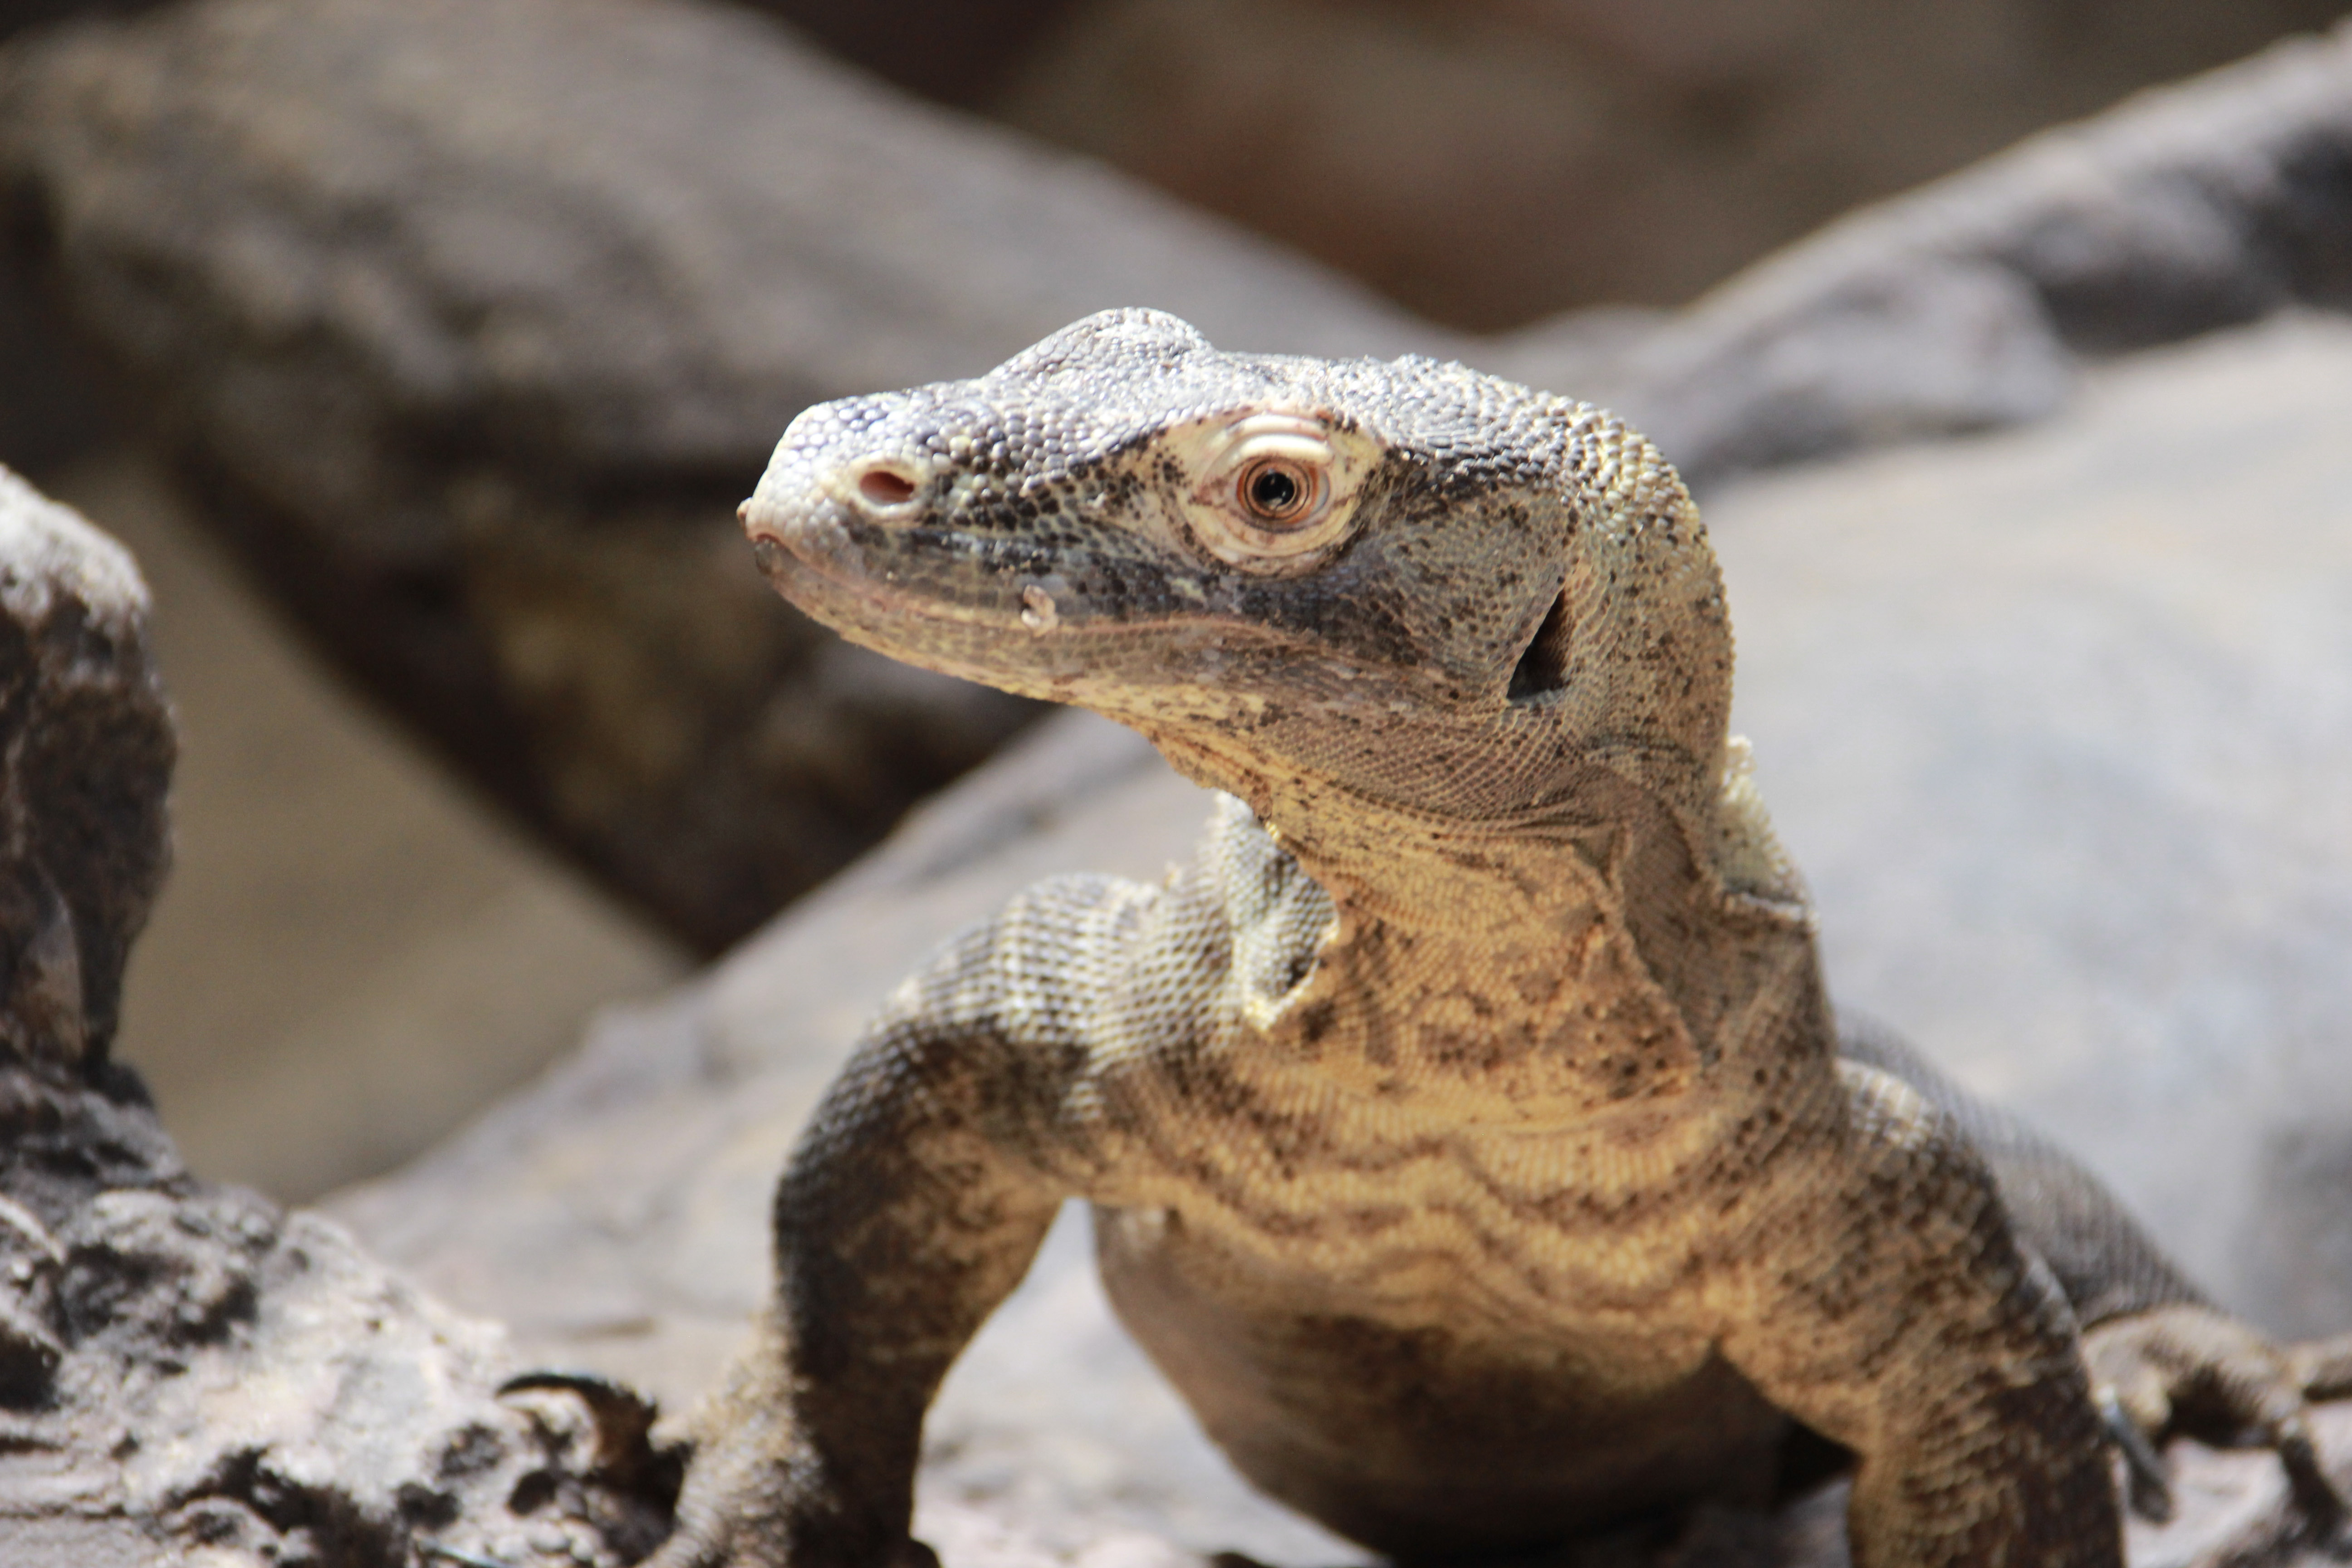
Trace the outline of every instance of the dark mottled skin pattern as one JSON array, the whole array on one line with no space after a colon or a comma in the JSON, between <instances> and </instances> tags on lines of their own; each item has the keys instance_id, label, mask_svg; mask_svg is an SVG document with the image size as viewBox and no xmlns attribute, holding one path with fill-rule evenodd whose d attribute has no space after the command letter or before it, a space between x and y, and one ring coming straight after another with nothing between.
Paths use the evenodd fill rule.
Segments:
<instances>
[{"instance_id":1,"label":"dark mottled skin pattern","mask_svg":"<svg viewBox=\"0 0 2352 1568\"><path fill-rule=\"evenodd\" d=\"M1810 912L1726 730L1733 660L1721 585L1696 509L1656 451L1607 414L1450 366L1226 355L1168 316L1130 310L1077 322L980 380L822 405L796 420L744 515L765 567L791 599L856 640L927 667L1097 709L1141 729L1185 773L1227 793L1196 863L1158 888L1080 877L1033 889L899 989L802 1141L776 1195L777 1296L761 1343L709 1412L666 1564L883 1564L921 1555L906 1533L921 1415L948 1364L1021 1276L1065 1197L1095 1205L1101 1268L1117 1310L1240 1468L1263 1489L1370 1547L1412 1561L1525 1552L1635 1514L1706 1499L1769 1500L1798 1422L1857 1457L1850 1531L1859 1564L2118 1563L2118 1507L2080 1324L2116 1330L2099 1374L2158 1435L2222 1368L2254 1391L2218 1418L2259 1427L2294 1458L2302 1393L2279 1353L2211 1310L2071 1161L1957 1094L1891 1042L1837 1031L1820 979ZM1301 459L1328 501L1306 522L1252 532L1234 454L1279 449Z\"/></svg>"}]
</instances>

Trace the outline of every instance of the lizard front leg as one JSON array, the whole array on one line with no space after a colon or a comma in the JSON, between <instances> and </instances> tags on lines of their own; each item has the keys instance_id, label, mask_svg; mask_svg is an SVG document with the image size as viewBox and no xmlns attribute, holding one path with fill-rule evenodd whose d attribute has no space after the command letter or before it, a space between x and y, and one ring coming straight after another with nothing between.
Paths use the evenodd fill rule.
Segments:
<instances>
[{"instance_id":1,"label":"lizard front leg","mask_svg":"<svg viewBox=\"0 0 2352 1568\"><path fill-rule=\"evenodd\" d=\"M2255 1441L2278 1452L2300 1505L2317 1534L2334 1536L2352 1514L2319 1462L2309 1431L2307 1400L2341 1394L2352 1360L2352 1338L2314 1345L2283 1346L2219 1310L2177 1267L2087 1167L2013 1115L1970 1097L1884 1026L1849 1017L1841 1020L1840 1054L1899 1078L1952 1121L1990 1171L2020 1242L2051 1268L2080 1324L2095 1399L2129 1466L2131 1505L2148 1519L2169 1519L2173 1504L2158 1444L2176 1430L2219 1443Z\"/></svg>"},{"instance_id":2,"label":"lizard front leg","mask_svg":"<svg viewBox=\"0 0 2352 1568\"><path fill-rule=\"evenodd\" d=\"M931 1560L908 1532L922 1419L940 1381L971 1335L1023 1277L1071 1184L1053 1173L1070 1150L1055 1118L1085 1053L1055 1032L1067 1009L1037 994L1055 981L1022 937L1049 889L1037 889L991 925L967 936L899 992L818 1108L782 1177L773 1205L776 1290L755 1339L722 1393L696 1415L695 1447L672 1534L651 1568L902 1568Z\"/></svg>"},{"instance_id":3,"label":"lizard front leg","mask_svg":"<svg viewBox=\"0 0 2352 1568\"><path fill-rule=\"evenodd\" d=\"M1726 1278L1732 1283L1724 1352L1769 1400L1857 1455L1849 1529L1856 1568L2000 1563L2051 1568L2121 1568L2121 1527L2101 1424L2082 1360L2074 1316L2052 1273L2016 1243L1988 1169L1946 1117L1903 1082L1871 1067L1841 1062L1842 1111L1791 1134L1818 1156L1785 1163L1800 1185L1768 1196L1750 1218L1769 1238Z\"/></svg>"}]
</instances>

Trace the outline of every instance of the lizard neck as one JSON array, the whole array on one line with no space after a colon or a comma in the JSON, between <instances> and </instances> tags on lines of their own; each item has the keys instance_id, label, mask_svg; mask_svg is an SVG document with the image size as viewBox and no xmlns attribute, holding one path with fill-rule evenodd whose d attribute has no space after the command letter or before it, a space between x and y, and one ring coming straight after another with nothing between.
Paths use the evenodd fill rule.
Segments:
<instances>
[{"instance_id":1,"label":"lizard neck","mask_svg":"<svg viewBox=\"0 0 2352 1568\"><path fill-rule=\"evenodd\" d=\"M1327 890L1339 917L1308 978L1263 1020L1267 1039L1383 1095L1437 1088L1476 1096L1495 1117L1543 1124L1684 1095L1737 1033L1749 997L1728 994L1723 978L1811 973L1811 940L1801 922L1759 916L1751 903L1727 896L1702 847L1708 825L1689 825L1654 794L1598 762L1559 799L1518 816L1469 821L1386 805L1305 774L1237 769L1163 742L1162 750L1192 776L1244 795L1271 837Z\"/></svg>"},{"instance_id":2,"label":"lizard neck","mask_svg":"<svg viewBox=\"0 0 2352 1568\"><path fill-rule=\"evenodd\" d=\"M1703 852L1709 825L1689 823L1654 790L1601 760L1585 764L1538 807L1472 817L1382 801L1326 777L1160 731L1150 736L1180 772L1244 800L1269 836L1327 890L1346 924L1406 934L1433 952L1454 950L1552 961L1588 943L1596 926L1622 931L1639 943L1645 931L1668 918L1683 928L1711 923L1724 903Z\"/></svg>"},{"instance_id":3,"label":"lizard neck","mask_svg":"<svg viewBox=\"0 0 2352 1568\"><path fill-rule=\"evenodd\" d=\"M1615 823L1486 823L1451 821L1352 799L1336 811L1328 792L1276 789L1250 804L1269 836L1327 890L1345 926L1367 940L1375 931L1412 942L1438 963L1469 962L1483 969L1500 963L1555 963L1591 940L1594 930L1627 928L1629 911L1609 872L1628 842L1627 828Z\"/></svg>"}]
</instances>

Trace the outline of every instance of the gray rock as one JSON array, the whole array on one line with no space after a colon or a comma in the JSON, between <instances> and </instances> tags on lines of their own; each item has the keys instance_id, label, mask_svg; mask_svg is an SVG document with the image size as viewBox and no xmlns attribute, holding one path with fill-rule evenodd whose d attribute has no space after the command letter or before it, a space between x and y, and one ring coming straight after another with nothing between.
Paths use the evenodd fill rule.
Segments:
<instances>
[{"instance_id":1,"label":"gray rock","mask_svg":"<svg viewBox=\"0 0 2352 1568\"><path fill-rule=\"evenodd\" d=\"M173 731L147 649L147 595L126 552L0 469L0 1553L13 1568L145 1568L163 1563L392 1568L430 1543L527 1568L630 1563L667 1531L676 1463L649 1447L638 1406L592 1384L500 1389L511 1368L499 1329L443 1310L361 1253L337 1225L187 1176L133 1077L107 1060L123 958L163 872Z\"/></svg>"},{"instance_id":2,"label":"gray rock","mask_svg":"<svg viewBox=\"0 0 2352 1568\"><path fill-rule=\"evenodd\" d=\"M2109 1179L2192 1269L2238 1309L2282 1331L2310 1335L2352 1328L2346 1149L2352 1102L2352 321L2315 314L2138 357L2091 376L2075 409L2031 431L1741 482L1707 509L1728 581L1742 662L1735 719L1755 740L1761 785L1820 901L1830 975L1844 1001L1898 1024L1977 1089L2026 1110Z\"/></svg>"},{"instance_id":3,"label":"gray rock","mask_svg":"<svg viewBox=\"0 0 2352 1568\"><path fill-rule=\"evenodd\" d=\"M2094 371L2076 409L2036 429L1743 483L1709 507L1741 634L1740 722L1756 739L1765 790L1819 897L1833 985L1902 1028L1980 1091L2023 1110L2082 1152L2229 1303L2294 1332L2352 1325L2340 1218L2352 1194L2274 1184L2343 1171L2352 1105L2342 1021L2352 1013L2352 832L2340 780L2352 771L2352 572L2351 322L2314 315ZM922 809L885 849L661 1005L608 1018L578 1058L439 1152L335 1205L372 1243L456 1302L509 1320L526 1355L605 1367L681 1404L711 1380L764 1288L765 1200L793 1130L888 985L950 930L1045 871L1098 868L1148 877L1197 832L1205 804L1124 732L1080 714L1059 720ZM1143 1539L1306 1565L1349 1552L1244 1490L1114 1325L1092 1278L1082 1216L1068 1215L1029 1279L956 1368L929 1428L922 1525L942 1538L984 1524L1068 1558ZM2296 1556L2277 1465L2180 1443L2170 1451L2185 1513L2166 1531L2133 1525L2135 1563L2294 1562ZM1789 1519L1701 1521L1681 1562L1738 1562L1763 1532L1800 1562L1832 1562L1833 1499ZM2331 1453L2352 1461L2352 1405L2322 1412ZM2263 1273L2263 1258L2294 1262L2290 1289Z\"/></svg>"},{"instance_id":4,"label":"gray rock","mask_svg":"<svg viewBox=\"0 0 2352 1568\"><path fill-rule=\"evenodd\" d=\"M2323 37L2295 40L2179 86L2146 93L2094 120L2052 132L1912 195L1864 209L1748 269L1649 333L1620 334L1616 351L1597 353L1573 316L1559 326L1556 348L1535 328L1497 364L1539 385L1573 388L1629 416L1699 484L1779 463L2044 417L2063 404L2079 362L2190 336L2296 304L2352 305L2352 22Z\"/></svg>"},{"instance_id":5,"label":"gray rock","mask_svg":"<svg viewBox=\"0 0 2352 1568\"><path fill-rule=\"evenodd\" d=\"M98 1193L41 1238L40 1292L0 1285L11 1310L44 1320L58 1344L52 1373L37 1394L17 1386L0 1413L0 1538L12 1568L88 1568L89 1560L231 1565L309 1563L322 1568L390 1568L431 1547L526 1568L618 1568L667 1533L676 1465L599 1419L600 1398L553 1386L500 1389L513 1367L499 1328L447 1311L362 1254L340 1227L312 1214L284 1215L257 1194L177 1180Z\"/></svg>"},{"instance_id":6,"label":"gray rock","mask_svg":"<svg viewBox=\"0 0 2352 1568\"><path fill-rule=\"evenodd\" d=\"M2047 125L2100 111L2133 90L2229 62L2294 31L2324 28L2344 13L2339 0L2147 0L2052 9L2004 0L1890 6L1876 0L1771 0L1768 5L1660 4L1655 0L1083 0L1040 38L999 89L977 100L992 116L1104 161L1327 261L1436 321L1492 331L1597 302L1673 307L1843 213L1959 168ZM906 82L898 57L927 51L877 35L894 12L908 23L933 7L927 0L866 0L867 37L834 33L862 65ZM831 9L825 0L781 0L792 11Z\"/></svg>"},{"instance_id":7,"label":"gray rock","mask_svg":"<svg viewBox=\"0 0 2352 1568\"><path fill-rule=\"evenodd\" d=\"M145 649L145 591L126 552L0 468L0 947L10 958L0 988L0 1051L60 1081L102 1065L115 1028L128 945L143 922L169 858L163 798L175 746L163 698Z\"/></svg>"}]
</instances>

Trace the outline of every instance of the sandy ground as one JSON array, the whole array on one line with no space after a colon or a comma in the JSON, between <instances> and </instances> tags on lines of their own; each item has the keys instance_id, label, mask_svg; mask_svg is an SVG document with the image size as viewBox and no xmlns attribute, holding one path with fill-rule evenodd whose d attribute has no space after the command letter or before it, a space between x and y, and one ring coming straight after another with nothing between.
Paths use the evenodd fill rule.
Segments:
<instances>
[{"instance_id":1,"label":"sandy ground","mask_svg":"<svg viewBox=\"0 0 2352 1568\"><path fill-rule=\"evenodd\" d=\"M144 1073L194 1169L299 1200L393 1166L466 1120L571 1045L599 1005L657 989L686 971L685 955L518 835L333 680L270 616L138 459L114 455L48 478L44 487L131 546L153 589L159 659L180 720L183 751L173 797L176 867L131 967L120 1054Z\"/></svg>"}]
</instances>

